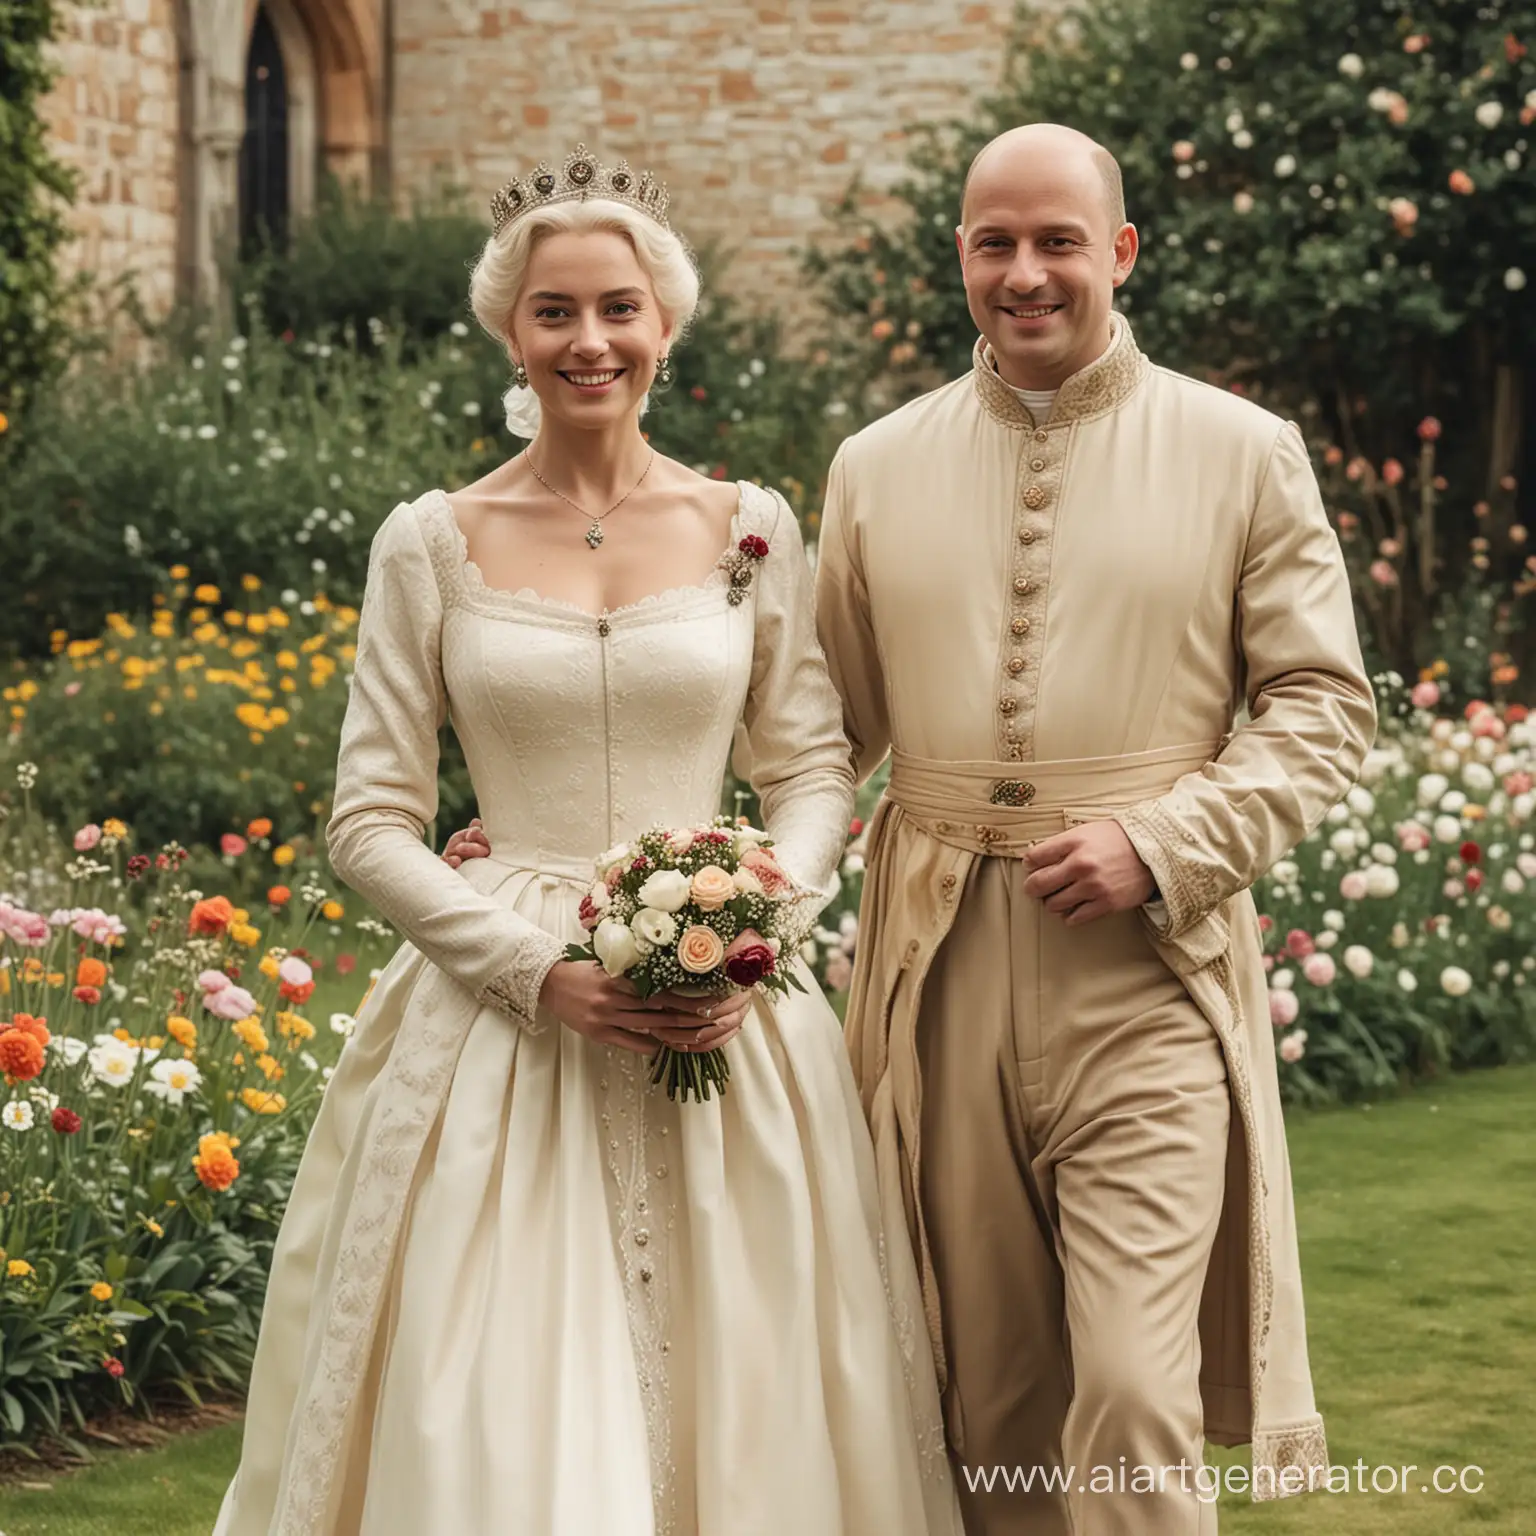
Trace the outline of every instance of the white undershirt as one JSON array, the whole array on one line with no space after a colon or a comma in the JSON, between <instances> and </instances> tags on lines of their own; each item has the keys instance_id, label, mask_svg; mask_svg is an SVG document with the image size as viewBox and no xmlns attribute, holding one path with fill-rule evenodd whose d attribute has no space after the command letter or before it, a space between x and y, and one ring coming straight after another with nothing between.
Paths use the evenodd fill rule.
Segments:
<instances>
[{"instance_id":1,"label":"white undershirt","mask_svg":"<svg viewBox=\"0 0 1536 1536\"><path fill-rule=\"evenodd\" d=\"M1049 418L1058 391L1054 390L1041 391L1020 389L1010 386L1037 422L1043 422Z\"/></svg>"}]
</instances>

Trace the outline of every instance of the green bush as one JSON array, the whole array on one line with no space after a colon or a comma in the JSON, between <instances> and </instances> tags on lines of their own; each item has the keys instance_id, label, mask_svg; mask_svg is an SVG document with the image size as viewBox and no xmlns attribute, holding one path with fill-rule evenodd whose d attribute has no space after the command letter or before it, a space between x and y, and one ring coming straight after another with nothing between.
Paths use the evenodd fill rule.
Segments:
<instances>
[{"instance_id":1,"label":"green bush","mask_svg":"<svg viewBox=\"0 0 1536 1536\"><path fill-rule=\"evenodd\" d=\"M60 25L60 8L51 0L12 0L0 7L0 167L0 433L4 432L4 413L18 413L40 382L53 375L67 347L67 299L71 286L57 273L56 254L68 236L63 210L74 193L75 179L48 151L46 133L37 108L56 80L58 70L48 51Z\"/></svg>"}]
</instances>

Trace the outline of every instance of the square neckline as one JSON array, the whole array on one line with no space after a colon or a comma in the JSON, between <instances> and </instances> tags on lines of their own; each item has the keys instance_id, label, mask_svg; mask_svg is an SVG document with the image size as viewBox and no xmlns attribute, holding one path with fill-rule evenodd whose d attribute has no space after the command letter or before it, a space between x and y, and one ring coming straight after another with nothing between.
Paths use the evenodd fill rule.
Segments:
<instances>
[{"instance_id":1,"label":"square neckline","mask_svg":"<svg viewBox=\"0 0 1536 1536\"><path fill-rule=\"evenodd\" d=\"M446 520L455 541L458 555L455 565L460 585L466 595L500 606L524 605L576 618L592 626L676 601L730 588L724 562L740 541L747 504L749 481L736 480L737 503L730 522L727 544L702 581L670 587L618 606L594 612L573 601L543 594L530 586L511 589L489 585L479 565L469 555L467 540L445 489L436 486L431 494Z\"/></svg>"}]
</instances>

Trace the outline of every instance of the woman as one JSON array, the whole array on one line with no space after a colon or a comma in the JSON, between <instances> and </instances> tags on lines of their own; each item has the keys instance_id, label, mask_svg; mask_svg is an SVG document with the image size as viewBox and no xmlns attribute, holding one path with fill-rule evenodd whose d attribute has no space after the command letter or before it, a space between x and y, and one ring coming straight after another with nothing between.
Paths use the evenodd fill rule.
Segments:
<instances>
[{"instance_id":1,"label":"woman","mask_svg":"<svg viewBox=\"0 0 1536 1536\"><path fill-rule=\"evenodd\" d=\"M530 448L456 496L434 491L389 515L373 546L328 844L335 868L409 939L380 978L329 1086L278 1238L239 1467L217 1536L504 1536L868 1536L959 1532L914 1272L905 1240L879 1231L873 1161L836 1020L817 992L777 1002L638 998L593 966L563 960L597 853L655 824L693 824L714 814L737 721L745 722L766 822L784 866L808 889L833 879L851 809L851 778L838 703L814 640L806 559L794 517L777 493L707 481L649 449L638 427L649 389L695 307L698 278L653 180L575 153L560 174L543 169L503 190L470 290L477 319L507 347L518 376L508 415ZM454 873L421 840L436 811L437 730L451 711L495 850ZM649 1057L662 1042L700 1050L730 1042L732 1081L724 1100L676 1104L648 1086ZM730 553L750 534L768 542L744 595L729 575Z\"/></svg>"}]
</instances>

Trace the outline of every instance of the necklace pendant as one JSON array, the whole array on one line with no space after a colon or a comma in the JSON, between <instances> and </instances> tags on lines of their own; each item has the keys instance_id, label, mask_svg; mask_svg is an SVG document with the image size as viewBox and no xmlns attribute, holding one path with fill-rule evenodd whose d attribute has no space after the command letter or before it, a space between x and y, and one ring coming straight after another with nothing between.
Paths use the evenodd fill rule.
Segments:
<instances>
[{"instance_id":1,"label":"necklace pendant","mask_svg":"<svg viewBox=\"0 0 1536 1536\"><path fill-rule=\"evenodd\" d=\"M604 533L598 521L593 521L586 533L585 538L589 547L595 551L604 542Z\"/></svg>"}]
</instances>

